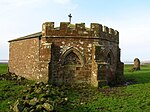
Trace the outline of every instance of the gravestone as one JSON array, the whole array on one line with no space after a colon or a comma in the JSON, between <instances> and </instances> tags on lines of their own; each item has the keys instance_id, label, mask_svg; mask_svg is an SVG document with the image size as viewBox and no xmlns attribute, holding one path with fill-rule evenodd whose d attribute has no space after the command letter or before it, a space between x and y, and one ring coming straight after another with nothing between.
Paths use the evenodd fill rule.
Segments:
<instances>
[{"instance_id":1,"label":"gravestone","mask_svg":"<svg viewBox=\"0 0 150 112\"><path fill-rule=\"evenodd\" d=\"M136 59L135 57L134 62L133 70L136 71L140 70L140 61L137 57Z\"/></svg>"}]
</instances>

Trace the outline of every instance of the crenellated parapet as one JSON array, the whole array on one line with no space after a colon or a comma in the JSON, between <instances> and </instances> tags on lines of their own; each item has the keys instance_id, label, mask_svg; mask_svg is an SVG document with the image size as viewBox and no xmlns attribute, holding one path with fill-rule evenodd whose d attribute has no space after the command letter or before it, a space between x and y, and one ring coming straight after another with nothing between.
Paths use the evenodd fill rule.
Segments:
<instances>
[{"instance_id":1,"label":"crenellated parapet","mask_svg":"<svg viewBox=\"0 0 150 112\"><path fill-rule=\"evenodd\" d=\"M118 31L111 28L106 27L108 26L103 26L100 24L96 23L92 23L90 24L90 28L87 28L85 25L85 23L78 23L74 25L75 24L71 24L68 22L62 22L60 23L60 27L54 27L54 22L45 22L44 24L43 22L42 29L42 36L45 37L67 37L71 36L76 37L80 37L85 36L89 38L99 38L106 39L119 42L119 33Z\"/></svg>"}]
</instances>

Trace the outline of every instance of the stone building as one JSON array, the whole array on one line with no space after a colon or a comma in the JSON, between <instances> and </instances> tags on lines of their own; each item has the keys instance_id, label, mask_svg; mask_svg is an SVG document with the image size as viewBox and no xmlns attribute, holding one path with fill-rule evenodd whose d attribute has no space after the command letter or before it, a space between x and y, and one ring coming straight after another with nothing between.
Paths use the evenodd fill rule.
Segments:
<instances>
[{"instance_id":1,"label":"stone building","mask_svg":"<svg viewBox=\"0 0 150 112\"><path fill-rule=\"evenodd\" d=\"M78 83L85 82L90 84L94 86L100 86L108 84L120 83L123 79L123 64L120 60L119 36L119 32L117 31L97 23L91 23L90 28L85 27L85 23L76 24L74 25L67 22L61 22L59 27L54 27L54 22L45 22L42 26L42 32L40 32L23 37L12 40L9 41L10 45L9 52L9 72L32 80L36 80L58 84L67 83Z\"/></svg>"}]
</instances>

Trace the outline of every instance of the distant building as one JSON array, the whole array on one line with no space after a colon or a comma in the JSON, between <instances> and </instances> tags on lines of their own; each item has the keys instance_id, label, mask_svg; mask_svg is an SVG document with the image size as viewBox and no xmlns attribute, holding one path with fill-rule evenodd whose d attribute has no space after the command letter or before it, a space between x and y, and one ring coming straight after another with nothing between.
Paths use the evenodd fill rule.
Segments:
<instances>
[{"instance_id":1,"label":"distant building","mask_svg":"<svg viewBox=\"0 0 150 112\"><path fill-rule=\"evenodd\" d=\"M78 83L85 82L90 84L94 86L101 86L110 83L120 83L123 79L123 64L120 60L119 36L119 32L117 31L97 23L91 23L90 28L86 28L84 23L78 24L73 25L68 22L61 22L59 27L54 28L54 22L45 22L42 26L42 32L40 32L23 37L12 40L9 41L10 45L9 52L9 72L22 76L28 79L34 80L38 80L46 82L50 81L50 82L59 84L64 83Z\"/></svg>"}]
</instances>

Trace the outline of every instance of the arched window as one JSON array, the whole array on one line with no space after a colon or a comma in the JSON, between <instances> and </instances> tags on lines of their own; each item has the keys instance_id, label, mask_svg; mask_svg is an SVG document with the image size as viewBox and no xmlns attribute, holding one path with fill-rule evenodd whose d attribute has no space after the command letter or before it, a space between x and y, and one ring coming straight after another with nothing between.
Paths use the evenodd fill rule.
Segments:
<instances>
[{"instance_id":1,"label":"arched window","mask_svg":"<svg viewBox=\"0 0 150 112\"><path fill-rule=\"evenodd\" d=\"M77 56L73 51L69 53L64 59L63 65L81 65L81 62L78 56Z\"/></svg>"},{"instance_id":2,"label":"arched window","mask_svg":"<svg viewBox=\"0 0 150 112\"><path fill-rule=\"evenodd\" d=\"M61 60L61 64L64 65L74 65L82 67L84 63L84 60L82 55L77 49L71 48L69 49L65 52L63 53L60 59Z\"/></svg>"}]
</instances>

